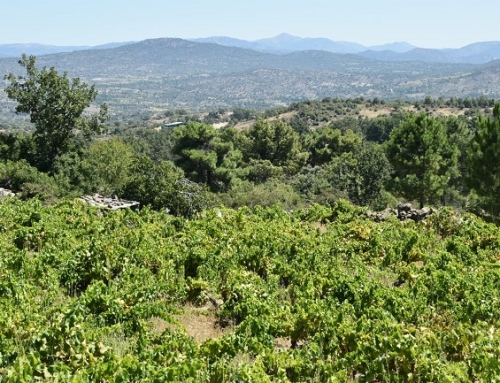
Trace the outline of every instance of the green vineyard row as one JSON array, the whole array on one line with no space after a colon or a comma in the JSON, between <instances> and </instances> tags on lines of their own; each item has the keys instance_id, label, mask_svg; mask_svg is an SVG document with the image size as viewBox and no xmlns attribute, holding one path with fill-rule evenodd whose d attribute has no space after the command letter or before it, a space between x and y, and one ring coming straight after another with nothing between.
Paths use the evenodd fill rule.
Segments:
<instances>
[{"instance_id":1,"label":"green vineyard row","mask_svg":"<svg viewBox=\"0 0 500 383\"><path fill-rule=\"evenodd\" d=\"M286 212L278 207L231 210L222 208L205 212L191 221L146 209L139 210L101 211L78 202L64 202L48 207L35 200L4 199L0 204L0 382L164 382L168 381L197 382L500 382L500 229L472 215L459 216L444 207L423 222L388 220L379 224L367 218L361 209L339 200L332 208L315 205L305 210ZM179 318L188 310L198 310L205 319L213 319L219 335L196 339Z\"/></svg>"}]
</instances>

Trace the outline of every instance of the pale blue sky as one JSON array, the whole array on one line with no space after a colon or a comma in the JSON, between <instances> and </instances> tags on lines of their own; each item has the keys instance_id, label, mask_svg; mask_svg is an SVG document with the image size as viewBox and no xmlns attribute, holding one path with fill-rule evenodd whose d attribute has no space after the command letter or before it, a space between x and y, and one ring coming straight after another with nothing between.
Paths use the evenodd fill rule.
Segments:
<instances>
[{"instance_id":1,"label":"pale blue sky","mask_svg":"<svg viewBox=\"0 0 500 383\"><path fill-rule=\"evenodd\" d=\"M194 0L143 0L139 1L113 0L3 0L0 25L0 44L34 42L55 45L96 45L110 42L137 41L149 38L168 37L189 38L215 36L227 36L249 40L272 37L284 32L303 37L325 37L333 40L357 42L367 46L399 41L405 41L418 46L431 48L460 47L478 41L500 40L500 3L493 0L411 0L310 0L306 1L288 0L214 0L210 1Z\"/></svg>"}]
</instances>

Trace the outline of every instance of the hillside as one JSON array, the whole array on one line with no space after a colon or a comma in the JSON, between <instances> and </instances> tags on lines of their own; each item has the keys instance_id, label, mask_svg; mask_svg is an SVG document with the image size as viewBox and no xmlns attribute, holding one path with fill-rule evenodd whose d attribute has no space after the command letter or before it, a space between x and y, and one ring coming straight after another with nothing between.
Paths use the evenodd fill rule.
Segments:
<instances>
[{"instance_id":1,"label":"hillside","mask_svg":"<svg viewBox=\"0 0 500 383\"><path fill-rule=\"evenodd\" d=\"M110 43L94 46L56 46L36 43L28 44L0 44L0 57L12 57L16 58L21 56L24 53L31 55L42 55L83 50L94 49L108 49L131 43L129 42L117 42L115 43Z\"/></svg>"},{"instance_id":2,"label":"hillside","mask_svg":"<svg viewBox=\"0 0 500 383\"><path fill-rule=\"evenodd\" d=\"M96 84L100 94L97 102L108 102L113 113L131 114L148 108L163 109L180 107L198 110L236 106L263 109L306 99L320 99L324 97L356 97L392 99L418 99L428 95L435 97L463 97L485 95L489 97L500 97L495 64L481 66L468 64L428 63L413 61L382 62L353 55L343 55L322 51L302 51L281 55L259 52L252 50L205 43L198 43L177 39L153 39L109 49L99 49L40 56L36 62L41 66L56 67L60 72L67 71L70 77L79 77L88 83ZM0 59L0 73L21 72L15 59ZM6 95L0 92L0 108L5 119L14 105L6 103ZM484 77L492 80L485 84ZM457 80L461 85L456 88Z\"/></svg>"},{"instance_id":3,"label":"hillside","mask_svg":"<svg viewBox=\"0 0 500 383\"><path fill-rule=\"evenodd\" d=\"M426 62L455 63L484 64L500 58L500 42L495 41L489 42L480 42L468 45L464 47L456 49L432 49L416 48L402 52L398 52L391 50L370 49L366 51L358 53L361 57L386 61L422 61Z\"/></svg>"},{"instance_id":4,"label":"hillside","mask_svg":"<svg viewBox=\"0 0 500 383\"><path fill-rule=\"evenodd\" d=\"M341 41L334 41L324 38L303 38L286 34L281 34L274 37L253 41L249 41L224 37L214 37L191 39L191 41L206 43L213 43L228 46L242 47L259 51L282 54L299 51L316 50L345 54L350 53L373 59L388 61L417 61L451 63L463 63L482 64L500 58L500 41L477 42L457 49L448 48L438 49L428 49L414 46L405 42L397 42L374 46L365 46L356 43Z\"/></svg>"},{"instance_id":5,"label":"hillside","mask_svg":"<svg viewBox=\"0 0 500 383\"><path fill-rule=\"evenodd\" d=\"M203 38L186 39L198 43L207 43L230 47L235 47L276 54L284 54L301 51L318 50L341 54L356 54L363 57L385 61L414 61L453 63L461 63L482 64L500 58L500 41L492 41L478 42L459 48L428 49L415 46L405 42L395 42L372 46L364 46L358 43L343 41L335 41L325 38L303 38L284 33L274 37L250 41L224 36L215 36ZM0 57L18 57L23 53L30 55L42 55L85 50L106 49L134 43L135 42L114 42L96 46L56 46L40 44L0 44Z\"/></svg>"},{"instance_id":6,"label":"hillside","mask_svg":"<svg viewBox=\"0 0 500 383\"><path fill-rule=\"evenodd\" d=\"M47 208L34 200L23 202L10 198L0 201L1 280L0 321L0 375L10 381L136 381L221 382L247 381L320 382L496 381L499 373L500 322L495 314L500 308L498 250L500 235L498 228L471 215L458 216L443 209L421 223L392 221L374 223L359 210L341 201L332 208L315 207L288 215L279 208L208 211L195 219L186 220L145 209L138 211L102 211L69 201Z\"/></svg>"}]
</instances>

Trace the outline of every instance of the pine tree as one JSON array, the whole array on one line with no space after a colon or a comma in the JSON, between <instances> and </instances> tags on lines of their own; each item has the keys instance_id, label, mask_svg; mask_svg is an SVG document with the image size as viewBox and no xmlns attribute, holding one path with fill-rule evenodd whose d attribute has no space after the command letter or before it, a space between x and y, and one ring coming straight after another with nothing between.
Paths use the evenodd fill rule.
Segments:
<instances>
[{"instance_id":1,"label":"pine tree","mask_svg":"<svg viewBox=\"0 0 500 383\"><path fill-rule=\"evenodd\" d=\"M418 115L411 115L391 132L389 141L387 145L387 156L395 171L395 177L391 186L396 192L400 192L405 198L412 200L418 200L421 209L425 203L442 195L449 181L456 171L458 156L457 146L449 143L446 127L439 121L422 113Z\"/></svg>"},{"instance_id":2,"label":"pine tree","mask_svg":"<svg viewBox=\"0 0 500 383\"><path fill-rule=\"evenodd\" d=\"M481 203L483 207L491 213L497 216L500 211L500 128L500 103L496 102L493 111L493 118L489 118L481 115L478 117L477 128L471 145L467 153L467 183L482 199Z\"/></svg>"}]
</instances>

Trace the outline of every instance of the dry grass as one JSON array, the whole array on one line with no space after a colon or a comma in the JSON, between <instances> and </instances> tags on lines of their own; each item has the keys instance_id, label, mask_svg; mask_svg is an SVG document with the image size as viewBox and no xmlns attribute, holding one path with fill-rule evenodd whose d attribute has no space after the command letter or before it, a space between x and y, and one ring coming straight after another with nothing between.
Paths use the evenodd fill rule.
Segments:
<instances>
[{"instance_id":1,"label":"dry grass","mask_svg":"<svg viewBox=\"0 0 500 383\"><path fill-rule=\"evenodd\" d=\"M218 324L215 313L208 304L202 307L186 306L182 308L183 312L180 314L172 316L179 324L179 325L169 323L162 319L158 318L150 318L149 323L152 331L157 334L160 334L168 328L172 330L178 330L185 331L187 335L193 338L195 342L200 343L208 339L217 339L234 330L230 327L222 329Z\"/></svg>"},{"instance_id":2,"label":"dry grass","mask_svg":"<svg viewBox=\"0 0 500 383\"><path fill-rule=\"evenodd\" d=\"M326 225L320 222L313 222L312 224L313 228L318 229L322 234L328 231Z\"/></svg>"},{"instance_id":3,"label":"dry grass","mask_svg":"<svg viewBox=\"0 0 500 383\"><path fill-rule=\"evenodd\" d=\"M424 266L424 262L422 261L417 261L413 262L413 263L417 269L422 269Z\"/></svg>"},{"instance_id":4,"label":"dry grass","mask_svg":"<svg viewBox=\"0 0 500 383\"><path fill-rule=\"evenodd\" d=\"M465 111L465 109L451 108L439 108L441 109L437 109L433 114L433 115L438 116L457 116L464 115Z\"/></svg>"},{"instance_id":5,"label":"dry grass","mask_svg":"<svg viewBox=\"0 0 500 383\"><path fill-rule=\"evenodd\" d=\"M236 130L237 129L239 131L243 130L248 129L257 121L255 120L248 120L250 121L239 122L234 126Z\"/></svg>"},{"instance_id":6,"label":"dry grass","mask_svg":"<svg viewBox=\"0 0 500 383\"><path fill-rule=\"evenodd\" d=\"M228 122L221 122L219 123L214 123L213 126L215 129L220 129L226 127L228 124Z\"/></svg>"},{"instance_id":7,"label":"dry grass","mask_svg":"<svg viewBox=\"0 0 500 383\"><path fill-rule=\"evenodd\" d=\"M126 336L123 330L118 330L109 334L108 334L101 339L102 344L103 344L107 347L111 348L117 356L122 357L128 355L133 352L134 346L137 340L135 337L130 338Z\"/></svg>"},{"instance_id":8,"label":"dry grass","mask_svg":"<svg viewBox=\"0 0 500 383\"><path fill-rule=\"evenodd\" d=\"M272 117L266 118L264 119L268 121L284 120L286 121L298 113L297 111L293 111L284 113ZM256 121L255 119L253 120L238 122L234 127L238 130L242 130L249 129Z\"/></svg>"},{"instance_id":9,"label":"dry grass","mask_svg":"<svg viewBox=\"0 0 500 383\"><path fill-rule=\"evenodd\" d=\"M359 114L364 117L371 118L376 118L377 116L384 115L390 115L390 113L394 110L391 108L375 108L377 109L365 108L367 109L362 109Z\"/></svg>"},{"instance_id":10,"label":"dry grass","mask_svg":"<svg viewBox=\"0 0 500 383\"><path fill-rule=\"evenodd\" d=\"M289 350L291 347L291 343L290 339L281 337L280 338L276 338L274 344L275 348L275 352L280 352Z\"/></svg>"},{"instance_id":11,"label":"dry grass","mask_svg":"<svg viewBox=\"0 0 500 383\"><path fill-rule=\"evenodd\" d=\"M279 120L284 119L289 119L299 113L296 111L291 111L289 112L283 113L277 116L269 118L268 120L271 121Z\"/></svg>"}]
</instances>

